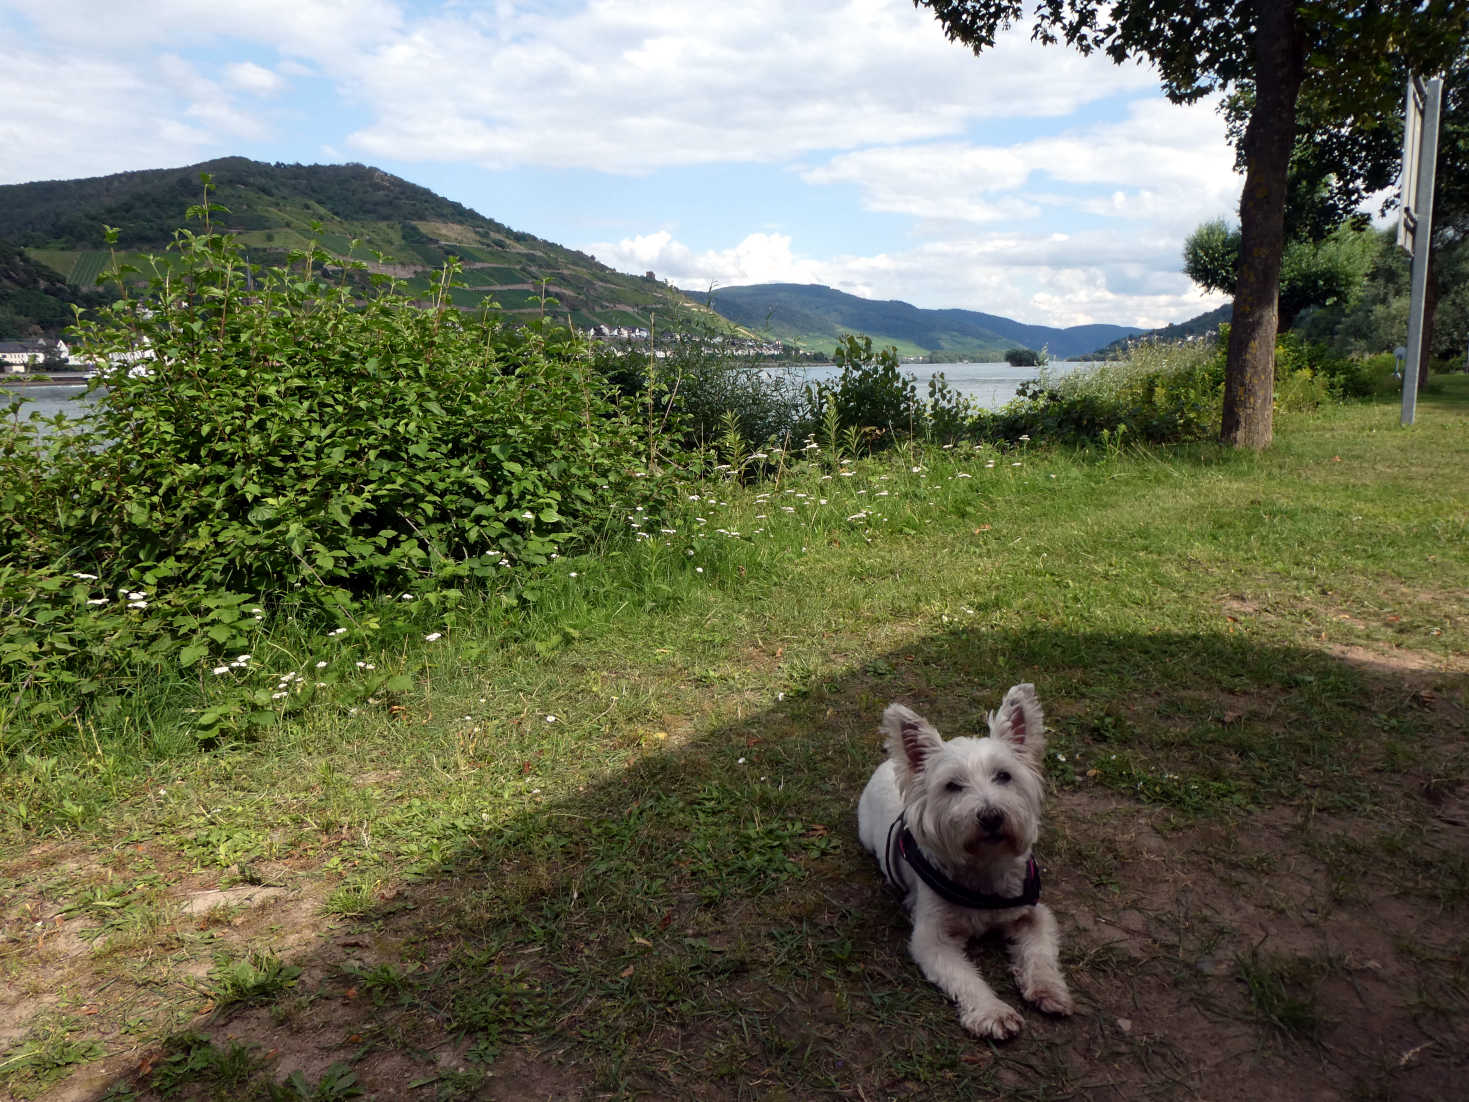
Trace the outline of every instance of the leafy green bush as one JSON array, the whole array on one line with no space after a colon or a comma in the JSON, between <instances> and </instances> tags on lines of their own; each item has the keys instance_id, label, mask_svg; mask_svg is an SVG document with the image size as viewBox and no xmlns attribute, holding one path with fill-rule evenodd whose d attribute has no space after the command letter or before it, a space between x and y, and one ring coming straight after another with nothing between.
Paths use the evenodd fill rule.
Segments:
<instances>
[{"instance_id":1,"label":"leafy green bush","mask_svg":"<svg viewBox=\"0 0 1469 1102\"><path fill-rule=\"evenodd\" d=\"M930 382L928 402L919 399L914 375L902 372L895 347L874 351L870 337L848 336L833 351L832 362L841 371L834 383L818 382L808 386L808 431L832 435L835 428L854 438L860 436L869 448L881 448L901 439L929 435L936 430L947 437L957 436L968 425L972 415L970 404L951 389L940 373Z\"/></svg>"},{"instance_id":2,"label":"leafy green bush","mask_svg":"<svg viewBox=\"0 0 1469 1102\"><path fill-rule=\"evenodd\" d=\"M1122 437L1149 444L1208 438L1218 432L1229 326L1223 325L1215 342L1143 343L1134 348L1128 361L1101 365L1058 378L1043 369L1038 379L1020 386L1017 400L1001 412L977 414L969 431L978 437L1002 441L1022 438L1077 444ZM1380 389L1384 366L1380 359L1351 359L1332 354L1326 346L1286 332L1277 341L1275 406L1283 410L1309 410L1329 400L1367 396Z\"/></svg>"},{"instance_id":3,"label":"leafy green bush","mask_svg":"<svg viewBox=\"0 0 1469 1102\"><path fill-rule=\"evenodd\" d=\"M1362 380L1362 385L1368 387L1367 395L1380 397L1401 392L1401 378L1396 374L1397 362L1393 353L1380 353L1375 355L1354 357L1356 364L1356 371Z\"/></svg>"},{"instance_id":4,"label":"leafy green bush","mask_svg":"<svg viewBox=\"0 0 1469 1102\"><path fill-rule=\"evenodd\" d=\"M125 296L76 331L84 356L111 366L98 383L94 415L78 429L44 436L16 418L0 437L0 503L15 521L0 532L0 613L9 625L0 648L0 706L66 715L76 703L117 689L116 678L176 665L206 668L247 647L260 622L279 613L326 627L358 622L370 606L374 620L406 620L417 597L442 614L468 583L482 587L590 541L630 486L646 487L646 440L578 343L552 330L510 331L489 316L466 316L448 305L453 272L447 268L426 303L414 303L388 278L326 267L328 256L311 249L277 270L248 269L233 238L209 232L204 206L205 232L179 231L175 256L155 267L146 296ZM372 287L366 300L353 291L354 282Z\"/></svg>"},{"instance_id":5,"label":"leafy green bush","mask_svg":"<svg viewBox=\"0 0 1469 1102\"><path fill-rule=\"evenodd\" d=\"M1365 359L1348 357L1333 353L1325 343L1305 339L1295 332L1285 332L1277 338L1276 354L1277 403L1280 399L1279 384L1304 371L1323 382L1328 393L1321 396L1341 399L1369 397L1377 388L1380 373Z\"/></svg>"},{"instance_id":6,"label":"leafy green bush","mask_svg":"<svg viewBox=\"0 0 1469 1102\"><path fill-rule=\"evenodd\" d=\"M1277 370L1274 389L1274 409L1284 412L1309 412L1330 401L1333 396L1327 380L1313 373L1310 369L1302 368L1293 370Z\"/></svg>"},{"instance_id":7,"label":"leafy green bush","mask_svg":"<svg viewBox=\"0 0 1469 1102\"><path fill-rule=\"evenodd\" d=\"M874 351L870 337L849 335L833 350L832 363L841 371L834 384L823 382L811 384L808 389L809 402L814 415L832 407L840 429L868 432L873 441L891 441L896 435L911 436L920 426L922 411L913 377L900 371L896 349L890 348Z\"/></svg>"}]
</instances>

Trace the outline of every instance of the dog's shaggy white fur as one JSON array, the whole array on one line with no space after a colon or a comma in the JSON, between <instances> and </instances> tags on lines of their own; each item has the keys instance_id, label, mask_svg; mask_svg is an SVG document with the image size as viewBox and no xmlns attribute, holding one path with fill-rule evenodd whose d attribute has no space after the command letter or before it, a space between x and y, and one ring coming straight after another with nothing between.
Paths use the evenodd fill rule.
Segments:
<instances>
[{"instance_id":1,"label":"dog's shaggy white fur","mask_svg":"<svg viewBox=\"0 0 1469 1102\"><path fill-rule=\"evenodd\" d=\"M889 705L881 721L890 758L877 768L859 799L859 837L884 871L905 894L904 903L912 918L911 954L926 977L957 1002L963 1026L977 1036L1004 1040L1021 1030L1022 1016L996 996L965 952L969 938L997 929L1009 939L1013 971L1022 996L1046 1012L1068 1016L1075 1006L1058 964L1059 943L1056 919L1045 904L975 908L950 902L920 877L893 848L894 826L901 814L924 858L961 889L1011 901L1023 895L1043 802L1044 719L1033 684L1017 684L1008 691L998 711L990 714L987 737L956 737L945 741L927 720L900 704Z\"/></svg>"}]
</instances>

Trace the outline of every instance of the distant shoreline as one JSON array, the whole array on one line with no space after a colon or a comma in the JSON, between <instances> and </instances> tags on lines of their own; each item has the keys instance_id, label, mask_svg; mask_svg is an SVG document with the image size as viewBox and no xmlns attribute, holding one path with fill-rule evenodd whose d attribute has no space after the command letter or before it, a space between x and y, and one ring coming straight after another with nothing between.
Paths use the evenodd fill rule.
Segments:
<instances>
[{"instance_id":1,"label":"distant shoreline","mask_svg":"<svg viewBox=\"0 0 1469 1102\"><path fill-rule=\"evenodd\" d=\"M76 373L56 373L44 375L0 375L0 386L18 386L81 385L87 383L92 376L88 374Z\"/></svg>"}]
</instances>

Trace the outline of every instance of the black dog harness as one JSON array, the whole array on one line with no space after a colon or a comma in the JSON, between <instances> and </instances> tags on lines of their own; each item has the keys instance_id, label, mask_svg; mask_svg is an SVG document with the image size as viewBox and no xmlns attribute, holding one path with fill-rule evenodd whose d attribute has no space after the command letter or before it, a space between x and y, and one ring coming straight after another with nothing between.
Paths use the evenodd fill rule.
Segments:
<instances>
[{"instance_id":1,"label":"black dog harness","mask_svg":"<svg viewBox=\"0 0 1469 1102\"><path fill-rule=\"evenodd\" d=\"M931 863L922 852L905 821L904 815L900 814L890 827L883 868L884 877L899 894L906 895L906 887L896 873L898 859L906 861L918 877L943 899L952 904L973 909L1004 909L1035 905L1039 899L1041 884L1038 866L1032 854L1027 861L1025 882L1020 895L1009 897L971 890L949 878Z\"/></svg>"}]
</instances>

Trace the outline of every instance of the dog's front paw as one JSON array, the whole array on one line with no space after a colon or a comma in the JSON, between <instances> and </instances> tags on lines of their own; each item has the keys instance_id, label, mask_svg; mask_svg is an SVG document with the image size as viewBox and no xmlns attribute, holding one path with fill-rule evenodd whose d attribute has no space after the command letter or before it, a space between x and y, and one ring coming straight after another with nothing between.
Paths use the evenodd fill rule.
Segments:
<instances>
[{"instance_id":1,"label":"dog's front paw","mask_svg":"<svg viewBox=\"0 0 1469 1102\"><path fill-rule=\"evenodd\" d=\"M961 1016L961 1023L965 1029L979 1037L1002 1041L1012 1038L1021 1031L1023 1024L1022 1016L1011 1007L1001 1002L996 1001L985 1008L963 1012Z\"/></svg>"},{"instance_id":2,"label":"dog's front paw","mask_svg":"<svg viewBox=\"0 0 1469 1102\"><path fill-rule=\"evenodd\" d=\"M1074 1001L1064 981L1058 979L1053 982L1040 982L1023 992L1026 999L1046 1013L1061 1016L1069 1016L1074 1012L1075 1006Z\"/></svg>"}]
</instances>

